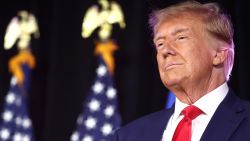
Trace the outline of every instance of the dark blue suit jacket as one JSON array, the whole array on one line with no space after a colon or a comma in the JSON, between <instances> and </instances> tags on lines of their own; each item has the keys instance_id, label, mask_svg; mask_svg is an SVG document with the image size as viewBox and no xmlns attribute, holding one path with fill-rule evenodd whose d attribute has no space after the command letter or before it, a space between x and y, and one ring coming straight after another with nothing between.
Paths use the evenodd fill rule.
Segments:
<instances>
[{"instance_id":1,"label":"dark blue suit jacket","mask_svg":"<svg viewBox=\"0 0 250 141\"><path fill-rule=\"evenodd\" d=\"M245 101L240 99L230 90L226 97L221 103L214 114L203 134L200 141L250 141L250 102ZM174 107L169 110L165 110L158 112L154 113L139 119L127 125L116 131L112 139L114 141L161 141L163 133L166 127L168 121L170 117L174 111Z\"/></svg>"}]
</instances>

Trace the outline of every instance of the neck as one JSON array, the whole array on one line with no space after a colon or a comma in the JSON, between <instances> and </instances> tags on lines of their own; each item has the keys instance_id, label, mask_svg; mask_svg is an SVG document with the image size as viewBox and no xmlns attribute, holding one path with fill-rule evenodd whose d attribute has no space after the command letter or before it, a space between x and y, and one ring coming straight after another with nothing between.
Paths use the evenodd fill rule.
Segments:
<instances>
[{"instance_id":1,"label":"neck","mask_svg":"<svg viewBox=\"0 0 250 141\"><path fill-rule=\"evenodd\" d=\"M224 77L212 77L217 79L212 79L202 80L196 83L191 83L191 82L185 85L181 86L175 86L172 88L170 90L175 93L176 97L182 102L187 104L190 105L194 103L202 97L211 91L215 89L221 85L226 81Z\"/></svg>"}]
</instances>

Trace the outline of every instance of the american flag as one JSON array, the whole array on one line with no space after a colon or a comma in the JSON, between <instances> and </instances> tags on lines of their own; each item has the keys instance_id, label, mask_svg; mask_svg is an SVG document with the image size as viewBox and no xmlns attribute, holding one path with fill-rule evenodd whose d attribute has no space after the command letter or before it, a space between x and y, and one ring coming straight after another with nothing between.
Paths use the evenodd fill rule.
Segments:
<instances>
[{"instance_id":1,"label":"american flag","mask_svg":"<svg viewBox=\"0 0 250 141\"><path fill-rule=\"evenodd\" d=\"M118 110L117 94L112 77L108 71L107 67L104 62L100 56L99 61L99 65L96 71L97 75L93 85L90 91L86 100L83 104L83 112L79 116L77 120L77 129L73 133L71 137L71 141L108 141L108 138L111 136L115 129L119 128L121 122L120 117Z\"/></svg>"},{"instance_id":2,"label":"american flag","mask_svg":"<svg viewBox=\"0 0 250 141\"><path fill-rule=\"evenodd\" d=\"M30 72L30 68L26 65L23 65L22 68L25 76L23 85L22 86L18 86L17 84L17 80L15 76L12 77L9 90L6 96L2 114L1 114L0 135L0 141L34 141L32 123L28 113L27 102L28 93L27 93L29 81Z\"/></svg>"},{"instance_id":3,"label":"american flag","mask_svg":"<svg viewBox=\"0 0 250 141\"><path fill-rule=\"evenodd\" d=\"M169 91L167 97L166 104L165 108L168 109L170 109L175 102L175 98L176 98L173 92Z\"/></svg>"}]
</instances>

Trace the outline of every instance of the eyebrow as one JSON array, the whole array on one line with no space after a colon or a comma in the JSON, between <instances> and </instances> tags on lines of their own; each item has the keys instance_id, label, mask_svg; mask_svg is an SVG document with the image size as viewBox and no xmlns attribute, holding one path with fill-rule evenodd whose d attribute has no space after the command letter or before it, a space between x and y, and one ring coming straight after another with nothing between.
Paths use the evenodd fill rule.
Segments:
<instances>
[{"instance_id":1,"label":"eyebrow","mask_svg":"<svg viewBox=\"0 0 250 141\"><path fill-rule=\"evenodd\" d=\"M185 27L183 28L178 28L173 30L171 34L173 36L174 36L180 33L184 32L188 32L189 30L189 28ZM160 35L152 40L155 42L160 39L164 39L165 37L161 35Z\"/></svg>"},{"instance_id":2,"label":"eyebrow","mask_svg":"<svg viewBox=\"0 0 250 141\"><path fill-rule=\"evenodd\" d=\"M171 34L172 35L176 35L180 33L189 31L189 28L186 27L184 28L175 29Z\"/></svg>"}]
</instances>

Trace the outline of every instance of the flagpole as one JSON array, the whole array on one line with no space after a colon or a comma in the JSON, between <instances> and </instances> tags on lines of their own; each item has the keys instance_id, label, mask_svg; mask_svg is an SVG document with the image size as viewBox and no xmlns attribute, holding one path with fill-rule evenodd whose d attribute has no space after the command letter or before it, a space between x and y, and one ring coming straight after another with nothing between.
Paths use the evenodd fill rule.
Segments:
<instances>
[{"instance_id":1,"label":"flagpole","mask_svg":"<svg viewBox=\"0 0 250 141\"><path fill-rule=\"evenodd\" d=\"M1 115L0 132L0 141L12 141L21 140L30 141L34 141L33 129L32 122L29 115L28 108L27 100L28 96L28 91L30 76L30 72L35 66L35 59L29 48L31 37L32 34L38 35L38 28L36 20L33 14L26 11L20 11L17 16L13 17L7 28L6 33L4 39L4 48L7 50L12 48L16 44L18 50L18 54L11 58L9 62L9 70L13 75L10 82L10 87L8 92L6 96L3 111Z\"/></svg>"},{"instance_id":2,"label":"flagpole","mask_svg":"<svg viewBox=\"0 0 250 141\"><path fill-rule=\"evenodd\" d=\"M113 1L108 3L108 0L99 0L98 2L101 7L100 12L97 5L91 6L87 11L83 20L82 29L82 38L88 38L92 34L94 30L98 30L98 35L99 39L96 45L94 54L98 57L98 67L96 71L96 77L93 85L88 94L88 95L83 104L83 109L82 114L79 115L77 122L77 127L71 136L71 141L108 141L112 134L116 129L120 127L121 123L121 119L118 107L118 102L117 91L114 84L113 75L114 77L115 61L113 55L118 48L117 44L110 38L112 31L112 24L118 23L121 28L125 28L125 24L123 14L119 4Z\"/></svg>"}]
</instances>

